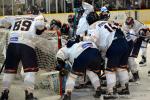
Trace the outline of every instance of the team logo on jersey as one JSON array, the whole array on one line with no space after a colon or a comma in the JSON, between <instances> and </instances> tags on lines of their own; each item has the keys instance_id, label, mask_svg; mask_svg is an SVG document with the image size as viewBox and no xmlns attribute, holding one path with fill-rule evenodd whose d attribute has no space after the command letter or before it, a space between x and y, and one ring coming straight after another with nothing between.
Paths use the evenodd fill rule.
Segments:
<instances>
[{"instance_id":1,"label":"team logo on jersey","mask_svg":"<svg viewBox=\"0 0 150 100\"><path fill-rule=\"evenodd\" d=\"M93 44L91 43L86 43L82 45L83 50L84 49L89 47L93 47Z\"/></svg>"},{"instance_id":2,"label":"team logo on jersey","mask_svg":"<svg viewBox=\"0 0 150 100\"><path fill-rule=\"evenodd\" d=\"M18 37L12 37L11 36L10 41L18 41Z\"/></svg>"}]
</instances>

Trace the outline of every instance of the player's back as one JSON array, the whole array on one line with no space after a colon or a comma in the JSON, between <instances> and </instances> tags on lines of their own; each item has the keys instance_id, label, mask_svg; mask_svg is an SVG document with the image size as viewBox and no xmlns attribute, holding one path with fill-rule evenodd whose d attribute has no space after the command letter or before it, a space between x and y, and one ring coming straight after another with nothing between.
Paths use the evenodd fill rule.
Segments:
<instances>
[{"instance_id":1,"label":"player's back","mask_svg":"<svg viewBox=\"0 0 150 100\"><path fill-rule=\"evenodd\" d=\"M10 34L11 32L10 37L13 33L14 36L16 33L17 36L28 35L34 35L35 33L35 26L34 28L35 24L35 18L36 16L31 15L27 15L25 16L18 16L14 19L11 29L11 30Z\"/></svg>"},{"instance_id":2,"label":"player's back","mask_svg":"<svg viewBox=\"0 0 150 100\"><path fill-rule=\"evenodd\" d=\"M32 46L33 46L32 40L35 38L36 32L36 27L35 27L37 23L39 20L36 15L27 15L23 16L16 16L16 17L13 22L10 32L10 36L8 37L10 37L9 42L12 43L21 43L26 44Z\"/></svg>"},{"instance_id":3,"label":"player's back","mask_svg":"<svg viewBox=\"0 0 150 100\"><path fill-rule=\"evenodd\" d=\"M73 62L75 58L77 58L82 52L88 48L97 48L95 44L93 42L87 41L82 41L78 43L75 43L72 47L68 48L68 52L70 56L70 61L72 61Z\"/></svg>"},{"instance_id":4,"label":"player's back","mask_svg":"<svg viewBox=\"0 0 150 100\"><path fill-rule=\"evenodd\" d=\"M103 49L107 49L110 45L111 44L113 39L114 39L115 31L112 26L111 23L106 22L108 21L99 21L97 22L96 23L96 27L94 24L95 28L95 33L97 38L97 42L96 43L99 47L99 48L103 50Z\"/></svg>"}]
</instances>

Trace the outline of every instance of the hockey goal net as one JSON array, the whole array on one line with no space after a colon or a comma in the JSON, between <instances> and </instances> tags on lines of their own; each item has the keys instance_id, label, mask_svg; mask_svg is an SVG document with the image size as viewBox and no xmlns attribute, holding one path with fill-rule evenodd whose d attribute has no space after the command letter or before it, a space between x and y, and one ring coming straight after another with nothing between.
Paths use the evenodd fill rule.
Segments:
<instances>
[{"instance_id":1,"label":"hockey goal net","mask_svg":"<svg viewBox=\"0 0 150 100\"><path fill-rule=\"evenodd\" d=\"M0 68L4 62L6 54L6 52L5 54L7 44L8 36L8 30L6 29L1 28L0 31Z\"/></svg>"}]
</instances>

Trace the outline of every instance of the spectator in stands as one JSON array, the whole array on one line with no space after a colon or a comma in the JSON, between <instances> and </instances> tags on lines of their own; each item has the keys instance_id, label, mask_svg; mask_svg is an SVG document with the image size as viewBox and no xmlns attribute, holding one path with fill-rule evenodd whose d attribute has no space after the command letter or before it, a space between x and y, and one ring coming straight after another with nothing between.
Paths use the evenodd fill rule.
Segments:
<instances>
[{"instance_id":1,"label":"spectator in stands","mask_svg":"<svg viewBox=\"0 0 150 100\"><path fill-rule=\"evenodd\" d=\"M72 7L72 3L71 0L65 0L66 6L66 12L72 12L73 11Z\"/></svg>"}]
</instances>

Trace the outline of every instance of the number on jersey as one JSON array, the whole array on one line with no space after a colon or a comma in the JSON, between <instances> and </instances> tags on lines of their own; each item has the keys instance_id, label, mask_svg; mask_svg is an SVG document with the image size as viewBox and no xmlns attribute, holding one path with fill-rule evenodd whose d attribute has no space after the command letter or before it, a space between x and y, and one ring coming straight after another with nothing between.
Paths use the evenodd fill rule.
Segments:
<instances>
[{"instance_id":1,"label":"number on jersey","mask_svg":"<svg viewBox=\"0 0 150 100\"><path fill-rule=\"evenodd\" d=\"M109 31L109 32L113 32L116 28L117 30L117 27L113 27L110 23L103 22L98 25L100 27L105 26L103 27Z\"/></svg>"},{"instance_id":2,"label":"number on jersey","mask_svg":"<svg viewBox=\"0 0 150 100\"><path fill-rule=\"evenodd\" d=\"M28 31L29 30L32 23L32 21L26 20L19 20L21 21L16 21L13 28L13 31L16 31L20 29L22 31Z\"/></svg>"}]
</instances>

